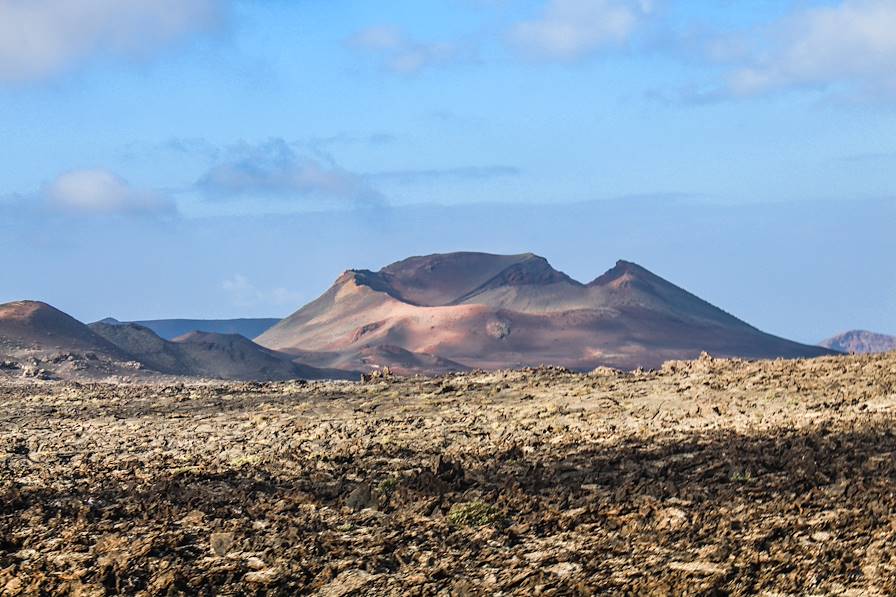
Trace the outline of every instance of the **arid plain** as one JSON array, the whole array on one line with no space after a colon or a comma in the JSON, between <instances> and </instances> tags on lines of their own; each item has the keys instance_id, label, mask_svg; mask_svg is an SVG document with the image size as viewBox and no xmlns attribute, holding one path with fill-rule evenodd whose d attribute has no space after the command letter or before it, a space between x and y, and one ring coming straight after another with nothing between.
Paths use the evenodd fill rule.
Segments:
<instances>
[{"instance_id":1,"label":"arid plain","mask_svg":"<svg viewBox=\"0 0 896 597\"><path fill-rule=\"evenodd\" d=\"M896 375L896 354L753 362L710 358L668 363L659 371L574 373L554 368L456 374L436 378L379 376L364 382L196 382L146 383L44 382L9 376L0 386L0 592L6 595L298 594L646 594L887 595L896 592Z\"/></svg>"}]
</instances>

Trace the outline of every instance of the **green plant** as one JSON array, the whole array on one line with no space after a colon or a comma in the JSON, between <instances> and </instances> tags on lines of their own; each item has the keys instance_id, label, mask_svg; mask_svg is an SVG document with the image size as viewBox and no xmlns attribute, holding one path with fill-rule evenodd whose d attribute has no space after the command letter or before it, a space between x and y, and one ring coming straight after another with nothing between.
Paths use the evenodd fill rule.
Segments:
<instances>
[{"instance_id":1,"label":"green plant","mask_svg":"<svg viewBox=\"0 0 896 597\"><path fill-rule=\"evenodd\" d=\"M378 490L381 495L388 495L392 493L396 488L398 484L398 479L395 477L388 477L380 482L378 486Z\"/></svg>"},{"instance_id":2,"label":"green plant","mask_svg":"<svg viewBox=\"0 0 896 597\"><path fill-rule=\"evenodd\" d=\"M499 519L499 512L494 506L478 501L453 504L447 516L448 523L453 526L467 526L478 527L493 524Z\"/></svg>"},{"instance_id":3,"label":"green plant","mask_svg":"<svg viewBox=\"0 0 896 597\"><path fill-rule=\"evenodd\" d=\"M753 480L752 474L748 471L734 471L731 476L731 480L738 483L747 483Z\"/></svg>"}]
</instances>

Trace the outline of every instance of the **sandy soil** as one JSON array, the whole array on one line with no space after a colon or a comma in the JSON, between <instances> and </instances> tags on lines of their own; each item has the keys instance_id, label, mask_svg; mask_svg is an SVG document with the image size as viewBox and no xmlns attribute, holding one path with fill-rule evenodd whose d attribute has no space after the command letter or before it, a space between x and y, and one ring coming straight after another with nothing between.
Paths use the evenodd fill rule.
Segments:
<instances>
[{"instance_id":1,"label":"sandy soil","mask_svg":"<svg viewBox=\"0 0 896 597\"><path fill-rule=\"evenodd\" d=\"M639 594L892 595L896 584L896 354L757 363L711 360L669 364L660 372L624 374L606 370L585 375L550 369L366 382L130 385L8 381L0 384L0 588L1 594L319 594L324 595Z\"/></svg>"}]
</instances>

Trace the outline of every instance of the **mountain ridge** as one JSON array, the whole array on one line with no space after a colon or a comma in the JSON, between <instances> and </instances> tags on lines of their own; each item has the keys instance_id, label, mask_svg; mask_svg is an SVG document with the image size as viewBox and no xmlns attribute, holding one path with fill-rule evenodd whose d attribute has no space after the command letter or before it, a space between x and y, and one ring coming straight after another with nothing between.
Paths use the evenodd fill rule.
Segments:
<instances>
[{"instance_id":1,"label":"mountain ridge","mask_svg":"<svg viewBox=\"0 0 896 597\"><path fill-rule=\"evenodd\" d=\"M499 368L548 363L580 368L607 365L627 368L657 366L667 359L695 357L706 350L725 356L756 358L780 356L814 356L831 353L767 334L632 262L622 260L586 285L553 268L546 259L531 253L512 255L460 252L413 257L390 264L375 272L368 270L347 270L323 294L257 337L257 342L272 349L309 355L330 355L314 363L341 362L370 368L370 361L361 358L361 352L379 345L397 346L412 353L429 354L473 368ZM386 360L373 366L392 366Z\"/></svg>"},{"instance_id":2,"label":"mountain ridge","mask_svg":"<svg viewBox=\"0 0 896 597\"><path fill-rule=\"evenodd\" d=\"M198 319L180 318L147 320L121 321L108 317L93 323L102 323L112 325L131 323L145 327L151 330L163 339L170 340L188 333L194 331L228 334L236 333L250 339L256 337L280 321L278 318L245 318L223 319Z\"/></svg>"}]
</instances>

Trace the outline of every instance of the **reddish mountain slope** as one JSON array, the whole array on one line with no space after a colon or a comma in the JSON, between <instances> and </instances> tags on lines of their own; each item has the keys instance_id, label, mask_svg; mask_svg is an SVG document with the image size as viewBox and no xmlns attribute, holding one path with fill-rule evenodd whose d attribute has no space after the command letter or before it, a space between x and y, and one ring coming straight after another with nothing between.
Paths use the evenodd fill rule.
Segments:
<instances>
[{"instance_id":1,"label":"reddish mountain slope","mask_svg":"<svg viewBox=\"0 0 896 597\"><path fill-rule=\"evenodd\" d=\"M379 366L403 367L385 351L373 351L378 347L399 347L407 352L445 359L469 368L496 368L554 364L583 369L601 365L629 368L659 366L664 360L695 357L704 350L720 356L755 358L816 356L830 351L784 340L764 333L635 264L622 261L589 284L583 284L552 268L545 259L531 254L502 256L470 252L409 258L376 271L347 270L326 293L256 338L259 345L299 355L308 362L368 369Z\"/></svg>"}]
</instances>

